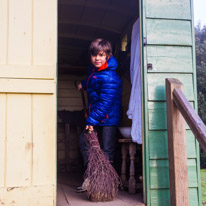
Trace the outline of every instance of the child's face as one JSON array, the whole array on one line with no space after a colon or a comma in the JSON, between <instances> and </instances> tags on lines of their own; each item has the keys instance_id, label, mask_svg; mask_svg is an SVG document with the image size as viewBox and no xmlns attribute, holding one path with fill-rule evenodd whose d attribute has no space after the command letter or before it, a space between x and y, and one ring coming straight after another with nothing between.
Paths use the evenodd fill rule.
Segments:
<instances>
[{"instance_id":1,"label":"child's face","mask_svg":"<svg viewBox=\"0 0 206 206\"><path fill-rule=\"evenodd\" d=\"M95 56L91 55L91 63L97 68L99 68L106 63L107 59L107 56L105 52L102 51L100 52Z\"/></svg>"}]
</instances>

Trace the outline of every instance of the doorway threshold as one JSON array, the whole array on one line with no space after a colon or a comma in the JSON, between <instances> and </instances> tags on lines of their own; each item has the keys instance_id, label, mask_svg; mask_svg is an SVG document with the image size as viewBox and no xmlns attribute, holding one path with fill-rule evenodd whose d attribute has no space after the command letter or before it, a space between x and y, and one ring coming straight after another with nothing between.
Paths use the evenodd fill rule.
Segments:
<instances>
[{"instance_id":1,"label":"doorway threshold","mask_svg":"<svg viewBox=\"0 0 206 206\"><path fill-rule=\"evenodd\" d=\"M130 194L126 191L119 191L118 195L117 196L113 201L105 202L93 202L89 201L84 193L76 193L75 188L76 190L76 187L80 186L82 182L82 174L77 174L64 173L66 174L62 174L58 175L57 197L57 206L90 206L94 205L103 206L145 206L144 202L143 204L142 194L138 193L134 194Z\"/></svg>"}]
</instances>

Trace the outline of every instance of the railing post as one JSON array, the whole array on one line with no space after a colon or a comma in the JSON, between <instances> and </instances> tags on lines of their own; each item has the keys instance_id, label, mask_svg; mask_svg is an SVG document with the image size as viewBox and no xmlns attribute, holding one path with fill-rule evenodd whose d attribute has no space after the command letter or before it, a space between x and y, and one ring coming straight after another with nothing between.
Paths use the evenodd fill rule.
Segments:
<instances>
[{"instance_id":1,"label":"railing post","mask_svg":"<svg viewBox=\"0 0 206 206\"><path fill-rule=\"evenodd\" d=\"M169 166L170 188L170 198L171 206L189 206L188 182L187 159L186 141L186 137L185 122L181 114L174 103L173 96L173 90L176 88L180 88L183 92L183 86L181 82L175 79L166 79L166 93L167 115L167 119L168 141L168 150Z\"/></svg>"}]
</instances>

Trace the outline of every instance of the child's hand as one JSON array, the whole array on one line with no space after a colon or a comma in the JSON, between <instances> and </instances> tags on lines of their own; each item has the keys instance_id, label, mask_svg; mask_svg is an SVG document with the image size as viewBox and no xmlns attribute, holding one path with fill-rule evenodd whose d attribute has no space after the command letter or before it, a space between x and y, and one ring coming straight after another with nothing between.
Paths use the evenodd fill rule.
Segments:
<instances>
[{"instance_id":1,"label":"child's hand","mask_svg":"<svg viewBox=\"0 0 206 206\"><path fill-rule=\"evenodd\" d=\"M82 84L80 82L77 86L77 89L80 91L82 88Z\"/></svg>"},{"instance_id":2,"label":"child's hand","mask_svg":"<svg viewBox=\"0 0 206 206\"><path fill-rule=\"evenodd\" d=\"M90 133L94 131L94 127L90 125L86 125L86 128L84 129L88 130L89 134Z\"/></svg>"}]
</instances>

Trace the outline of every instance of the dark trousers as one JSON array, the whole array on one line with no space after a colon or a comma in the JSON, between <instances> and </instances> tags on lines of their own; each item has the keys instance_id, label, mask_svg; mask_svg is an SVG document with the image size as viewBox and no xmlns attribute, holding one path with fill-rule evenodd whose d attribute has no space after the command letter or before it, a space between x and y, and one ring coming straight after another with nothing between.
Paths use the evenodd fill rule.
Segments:
<instances>
[{"instance_id":1,"label":"dark trousers","mask_svg":"<svg viewBox=\"0 0 206 206\"><path fill-rule=\"evenodd\" d=\"M94 130L97 131L100 144L102 149L107 156L111 163L113 165L115 157L116 138L116 126L105 126L101 127L95 127ZM84 163L84 166L87 167L88 160L89 154L89 144L84 134L85 134L85 130L84 129L82 133L81 133L79 141L80 145L80 151L82 155Z\"/></svg>"}]
</instances>

